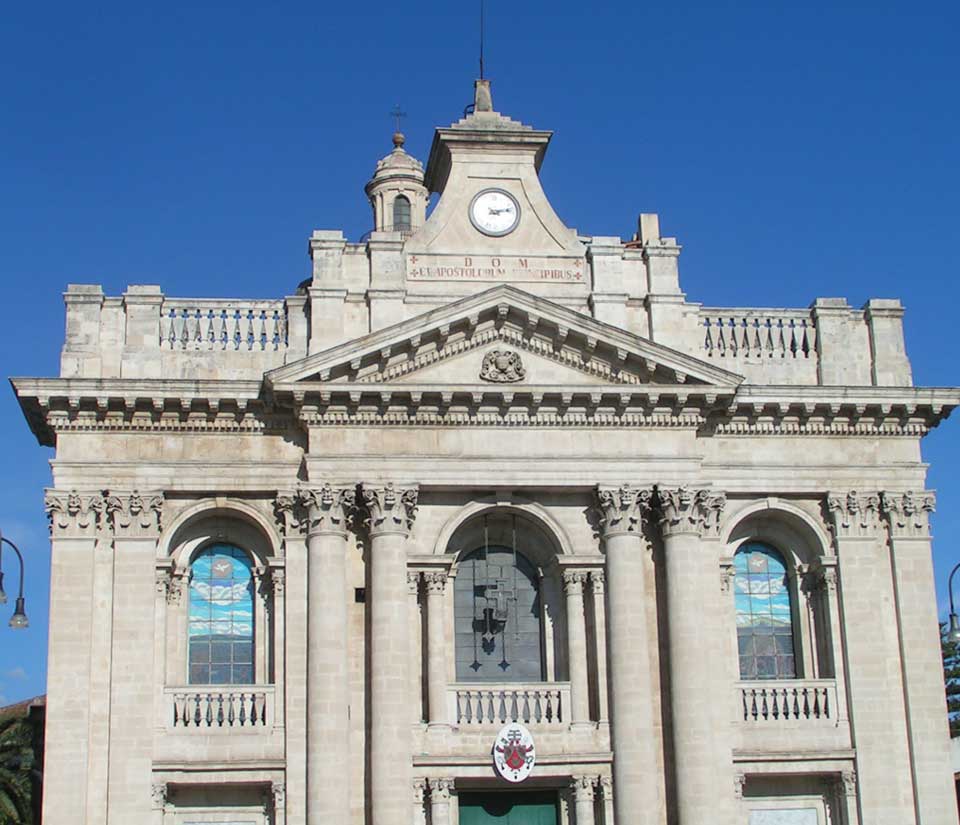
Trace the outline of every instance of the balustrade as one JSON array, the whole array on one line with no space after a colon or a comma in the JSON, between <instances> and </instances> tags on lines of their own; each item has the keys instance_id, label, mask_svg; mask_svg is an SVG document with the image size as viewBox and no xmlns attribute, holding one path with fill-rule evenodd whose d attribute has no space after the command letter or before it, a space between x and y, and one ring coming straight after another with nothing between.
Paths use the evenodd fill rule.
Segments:
<instances>
[{"instance_id":1,"label":"balustrade","mask_svg":"<svg viewBox=\"0 0 960 825\"><path fill-rule=\"evenodd\" d=\"M215 730L254 731L266 730L272 727L274 718L274 686L227 686L203 688L168 688L164 691L169 710L167 725L171 729L210 732Z\"/></svg>"},{"instance_id":2,"label":"balustrade","mask_svg":"<svg viewBox=\"0 0 960 825\"><path fill-rule=\"evenodd\" d=\"M570 683L549 683L500 685L451 685L448 690L448 696L451 703L451 716L458 725L472 726L487 725L501 725L510 722L520 722L531 725L558 726L570 723Z\"/></svg>"},{"instance_id":3,"label":"balustrade","mask_svg":"<svg viewBox=\"0 0 960 825\"><path fill-rule=\"evenodd\" d=\"M734 359L739 361L767 359L800 360L817 359L815 321L808 310L765 310L701 308L700 313L704 330L703 349L707 357Z\"/></svg>"},{"instance_id":4,"label":"balustrade","mask_svg":"<svg viewBox=\"0 0 960 825\"><path fill-rule=\"evenodd\" d=\"M837 716L836 683L832 680L792 680L788 681L761 681L739 682L737 687L740 718L744 722L757 724L785 722L836 722Z\"/></svg>"},{"instance_id":5,"label":"balustrade","mask_svg":"<svg viewBox=\"0 0 960 825\"><path fill-rule=\"evenodd\" d=\"M172 350L244 351L250 352L286 350L288 343L288 327L285 303L281 301L254 301L165 299L161 309L160 344L163 349Z\"/></svg>"}]
</instances>

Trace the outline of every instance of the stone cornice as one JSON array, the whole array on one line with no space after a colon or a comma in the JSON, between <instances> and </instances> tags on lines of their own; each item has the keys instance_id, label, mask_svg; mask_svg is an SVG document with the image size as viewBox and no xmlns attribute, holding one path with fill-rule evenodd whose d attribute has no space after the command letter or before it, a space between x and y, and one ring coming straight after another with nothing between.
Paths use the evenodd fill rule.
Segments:
<instances>
[{"instance_id":1,"label":"stone cornice","mask_svg":"<svg viewBox=\"0 0 960 825\"><path fill-rule=\"evenodd\" d=\"M683 534L695 534L705 538L717 537L721 515L726 504L726 494L709 489L694 489L685 487L671 488L663 488L657 487L656 493L660 514L660 528L665 537Z\"/></svg>"},{"instance_id":2,"label":"stone cornice","mask_svg":"<svg viewBox=\"0 0 960 825\"><path fill-rule=\"evenodd\" d=\"M895 492L883 491L881 495L883 509L892 538L928 538L930 534L929 515L935 511L935 495L928 491L918 493L912 492Z\"/></svg>"},{"instance_id":3,"label":"stone cornice","mask_svg":"<svg viewBox=\"0 0 960 825\"><path fill-rule=\"evenodd\" d=\"M371 537L390 534L400 534L407 536L414 523L417 511L418 489L415 485L397 487L392 483L382 484L362 484L360 490L363 510L365 514L365 523Z\"/></svg>"}]
</instances>

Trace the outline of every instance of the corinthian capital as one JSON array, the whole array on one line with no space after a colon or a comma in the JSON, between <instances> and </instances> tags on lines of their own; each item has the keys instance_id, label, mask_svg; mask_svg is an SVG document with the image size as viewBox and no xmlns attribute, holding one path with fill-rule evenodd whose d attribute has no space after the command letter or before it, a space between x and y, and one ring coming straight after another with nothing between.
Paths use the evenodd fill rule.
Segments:
<instances>
[{"instance_id":1,"label":"corinthian capital","mask_svg":"<svg viewBox=\"0 0 960 825\"><path fill-rule=\"evenodd\" d=\"M140 492L135 490L130 493L107 493L104 500L107 523L116 538L155 538L159 536L162 528L162 517L164 498L162 492Z\"/></svg>"},{"instance_id":2,"label":"corinthian capital","mask_svg":"<svg viewBox=\"0 0 960 825\"><path fill-rule=\"evenodd\" d=\"M366 523L371 536L393 533L408 534L413 525L417 510L418 490L416 486L400 489L395 488L392 482L384 485L363 485L361 489L362 501L366 516Z\"/></svg>"},{"instance_id":3,"label":"corinthian capital","mask_svg":"<svg viewBox=\"0 0 960 825\"><path fill-rule=\"evenodd\" d=\"M55 538L95 538L107 528L106 517L106 506L103 496L99 493L78 493L77 491L65 492L48 488L45 492L44 506L48 517L51 536Z\"/></svg>"},{"instance_id":4,"label":"corinthian capital","mask_svg":"<svg viewBox=\"0 0 960 825\"><path fill-rule=\"evenodd\" d=\"M929 536L929 514L935 511L935 495L930 492L913 493L915 492L883 492L881 495L883 511L889 525L890 533L893 538L925 538Z\"/></svg>"},{"instance_id":5,"label":"corinthian capital","mask_svg":"<svg viewBox=\"0 0 960 825\"><path fill-rule=\"evenodd\" d=\"M306 510L309 535L326 534L346 535L349 521L356 508L356 493L354 487L334 487L327 483L317 488L301 488L298 492L299 501Z\"/></svg>"},{"instance_id":6,"label":"corinthian capital","mask_svg":"<svg viewBox=\"0 0 960 825\"><path fill-rule=\"evenodd\" d=\"M719 530L720 518L727 502L725 494L705 489L692 489L684 487L666 489L658 487L657 494L661 515L660 524L664 536L692 533L708 537L715 537Z\"/></svg>"},{"instance_id":7,"label":"corinthian capital","mask_svg":"<svg viewBox=\"0 0 960 825\"><path fill-rule=\"evenodd\" d=\"M878 493L860 493L854 490L844 493L831 493L827 499L827 506L830 516L831 528L837 538L868 537L876 534L880 526L880 497Z\"/></svg>"},{"instance_id":8,"label":"corinthian capital","mask_svg":"<svg viewBox=\"0 0 960 825\"><path fill-rule=\"evenodd\" d=\"M602 535L605 537L621 533L634 533L639 535L642 530L644 516L650 510L653 493L652 489L639 489L626 485L616 488L597 488L596 493L597 504L596 509L600 520Z\"/></svg>"}]
</instances>

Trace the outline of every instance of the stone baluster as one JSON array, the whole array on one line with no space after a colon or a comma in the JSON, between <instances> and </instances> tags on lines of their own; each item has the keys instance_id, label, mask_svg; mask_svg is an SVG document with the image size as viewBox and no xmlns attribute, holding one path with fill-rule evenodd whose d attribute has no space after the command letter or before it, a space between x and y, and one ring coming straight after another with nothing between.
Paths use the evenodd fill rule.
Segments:
<instances>
[{"instance_id":1,"label":"stone baluster","mask_svg":"<svg viewBox=\"0 0 960 825\"><path fill-rule=\"evenodd\" d=\"M444 726L448 725L446 698L446 662L445 651L446 645L444 615L444 596L448 573L444 570L425 573L427 596L428 697L429 721L431 726L439 725Z\"/></svg>"},{"instance_id":2,"label":"stone baluster","mask_svg":"<svg viewBox=\"0 0 960 825\"><path fill-rule=\"evenodd\" d=\"M406 579L407 563L406 542L415 517L418 492L415 487L400 489L389 483L385 485L363 485L361 489L370 538L370 590L367 606L370 612L370 718L369 722L370 790L372 821L378 825L408 825L409 811L396 801L410 796L412 743L409 703L409 618Z\"/></svg>"},{"instance_id":3,"label":"stone baluster","mask_svg":"<svg viewBox=\"0 0 960 825\"><path fill-rule=\"evenodd\" d=\"M580 775L572 777L575 805L575 817L576 825L594 825L595 820L594 813L594 776Z\"/></svg>"},{"instance_id":4,"label":"stone baluster","mask_svg":"<svg viewBox=\"0 0 960 825\"><path fill-rule=\"evenodd\" d=\"M670 698L673 738L673 759L676 775L677 818L679 825L694 825L705 822L732 825L735 815L732 797L733 767L726 706L716 707L716 696L725 696L731 687L726 676L730 669L720 658L727 648L721 620L720 589L716 584L719 555L714 539L725 500L723 495L706 490L658 489L664 550L669 642Z\"/></svg>"},{"instance_id":5,"label":"stone baluster","mask_svg":"<svg viewBox=\"0 0 960 825\"><path fill-rule=\"evenodd\" d=\"M349 740L349 697L346 580L347 532L349 517L355 505L354 489L325 485L316 489L305 489L300 492L300 501L307 511L308 530L307 538L307 824L314 825L330 822L347 822L350 816L350 787L347 772L330 770L330 764L350 765Z\"/></svg>"},{"instance_id":6,"label":"stone baluster","mask_svg":"<svg viewBox=\"0 0 960 825\"><path fill-rule=\"evenodd\" d=\"M617 654L610 659L609 688L614 758L613 768L614 804L616 819L622 823L632 822L641 810L660 810L663 791L658 762L659 734L654 728L652 679L649 649L655 640L648 631L646 610L640 609L645 603L645 563L646 544L643 534L643 520L649 507L652 492L624 486L617 489L600 489L596 492L606 566L609 645Z\"/></svg>"},{"instance_id":7,"label":"stone baluster","mask_svg":"<svg viewBox=\"0 0 960 825\"><path fill-rule=\"evenodd\" d=\"M454 783L453 779L443 778L429 780L431 816L431 825L451 825L451 819L450 810L451 802L450 798Z\"/></svg>"},{"instance_id":8,"label":"stone baluster","mask_svg":"<svg viewBox=\"0 0 960 825\"><path fill-rule=\"evenodd\" d=\"M590 573L593 601L596 655L597 701L598 720L602 723L608 722L609 718L608 702L607 655L605 593L605 578L603 570L595 570Z\"/></svg>"},{"instance_id":9,"label":"stone baluster","mask_svg":"<svg viewBox=\"0 0 960 825\"><path fill-rule=\"evenodd\" d=\"M571 685L571 699L572 721L574 725L582 725L589 722L589 687L587 667L587 652L585 622L583 589L588 576L587 570L563 570L563 583L566 596L567 646L568 666Z\"/></svg>"}]
</instances>

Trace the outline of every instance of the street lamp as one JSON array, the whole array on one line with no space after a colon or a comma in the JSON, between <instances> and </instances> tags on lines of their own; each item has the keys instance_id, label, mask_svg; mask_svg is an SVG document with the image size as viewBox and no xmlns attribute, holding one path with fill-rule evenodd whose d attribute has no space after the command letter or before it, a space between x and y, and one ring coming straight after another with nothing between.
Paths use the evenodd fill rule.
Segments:
<instances>
[{"instance_id":1,"label":"street lamp","mask_svg":"<svg viewBox=\"0 0 960 825\"><path fill-rule=\"evenodd\" d=\"M23 593L24 569L23 557L16 545L0 533L0 604L7 603L7 597L3 589L2 556L3 543L8 544L15 552L19 561L20 569L18 596L15 601L15 610L9 621L9 627L16 629L20 629L28 627L28 621L25 611L25 601Z\"/></svg>"},{"instance_id":2,"label":"street lamp","mask_svg":"<svg viewBox=\"0 0 960 825\"><path fill-rule=\"evenodd\" d=\"M960 642L960 623L954 606L953 587L953 578L959 568L960 570L960 563L954 566L949 576L948 585L950 600L949 629L948 634L950 639L955 642Z\"/></svg>"}]
</instances>

